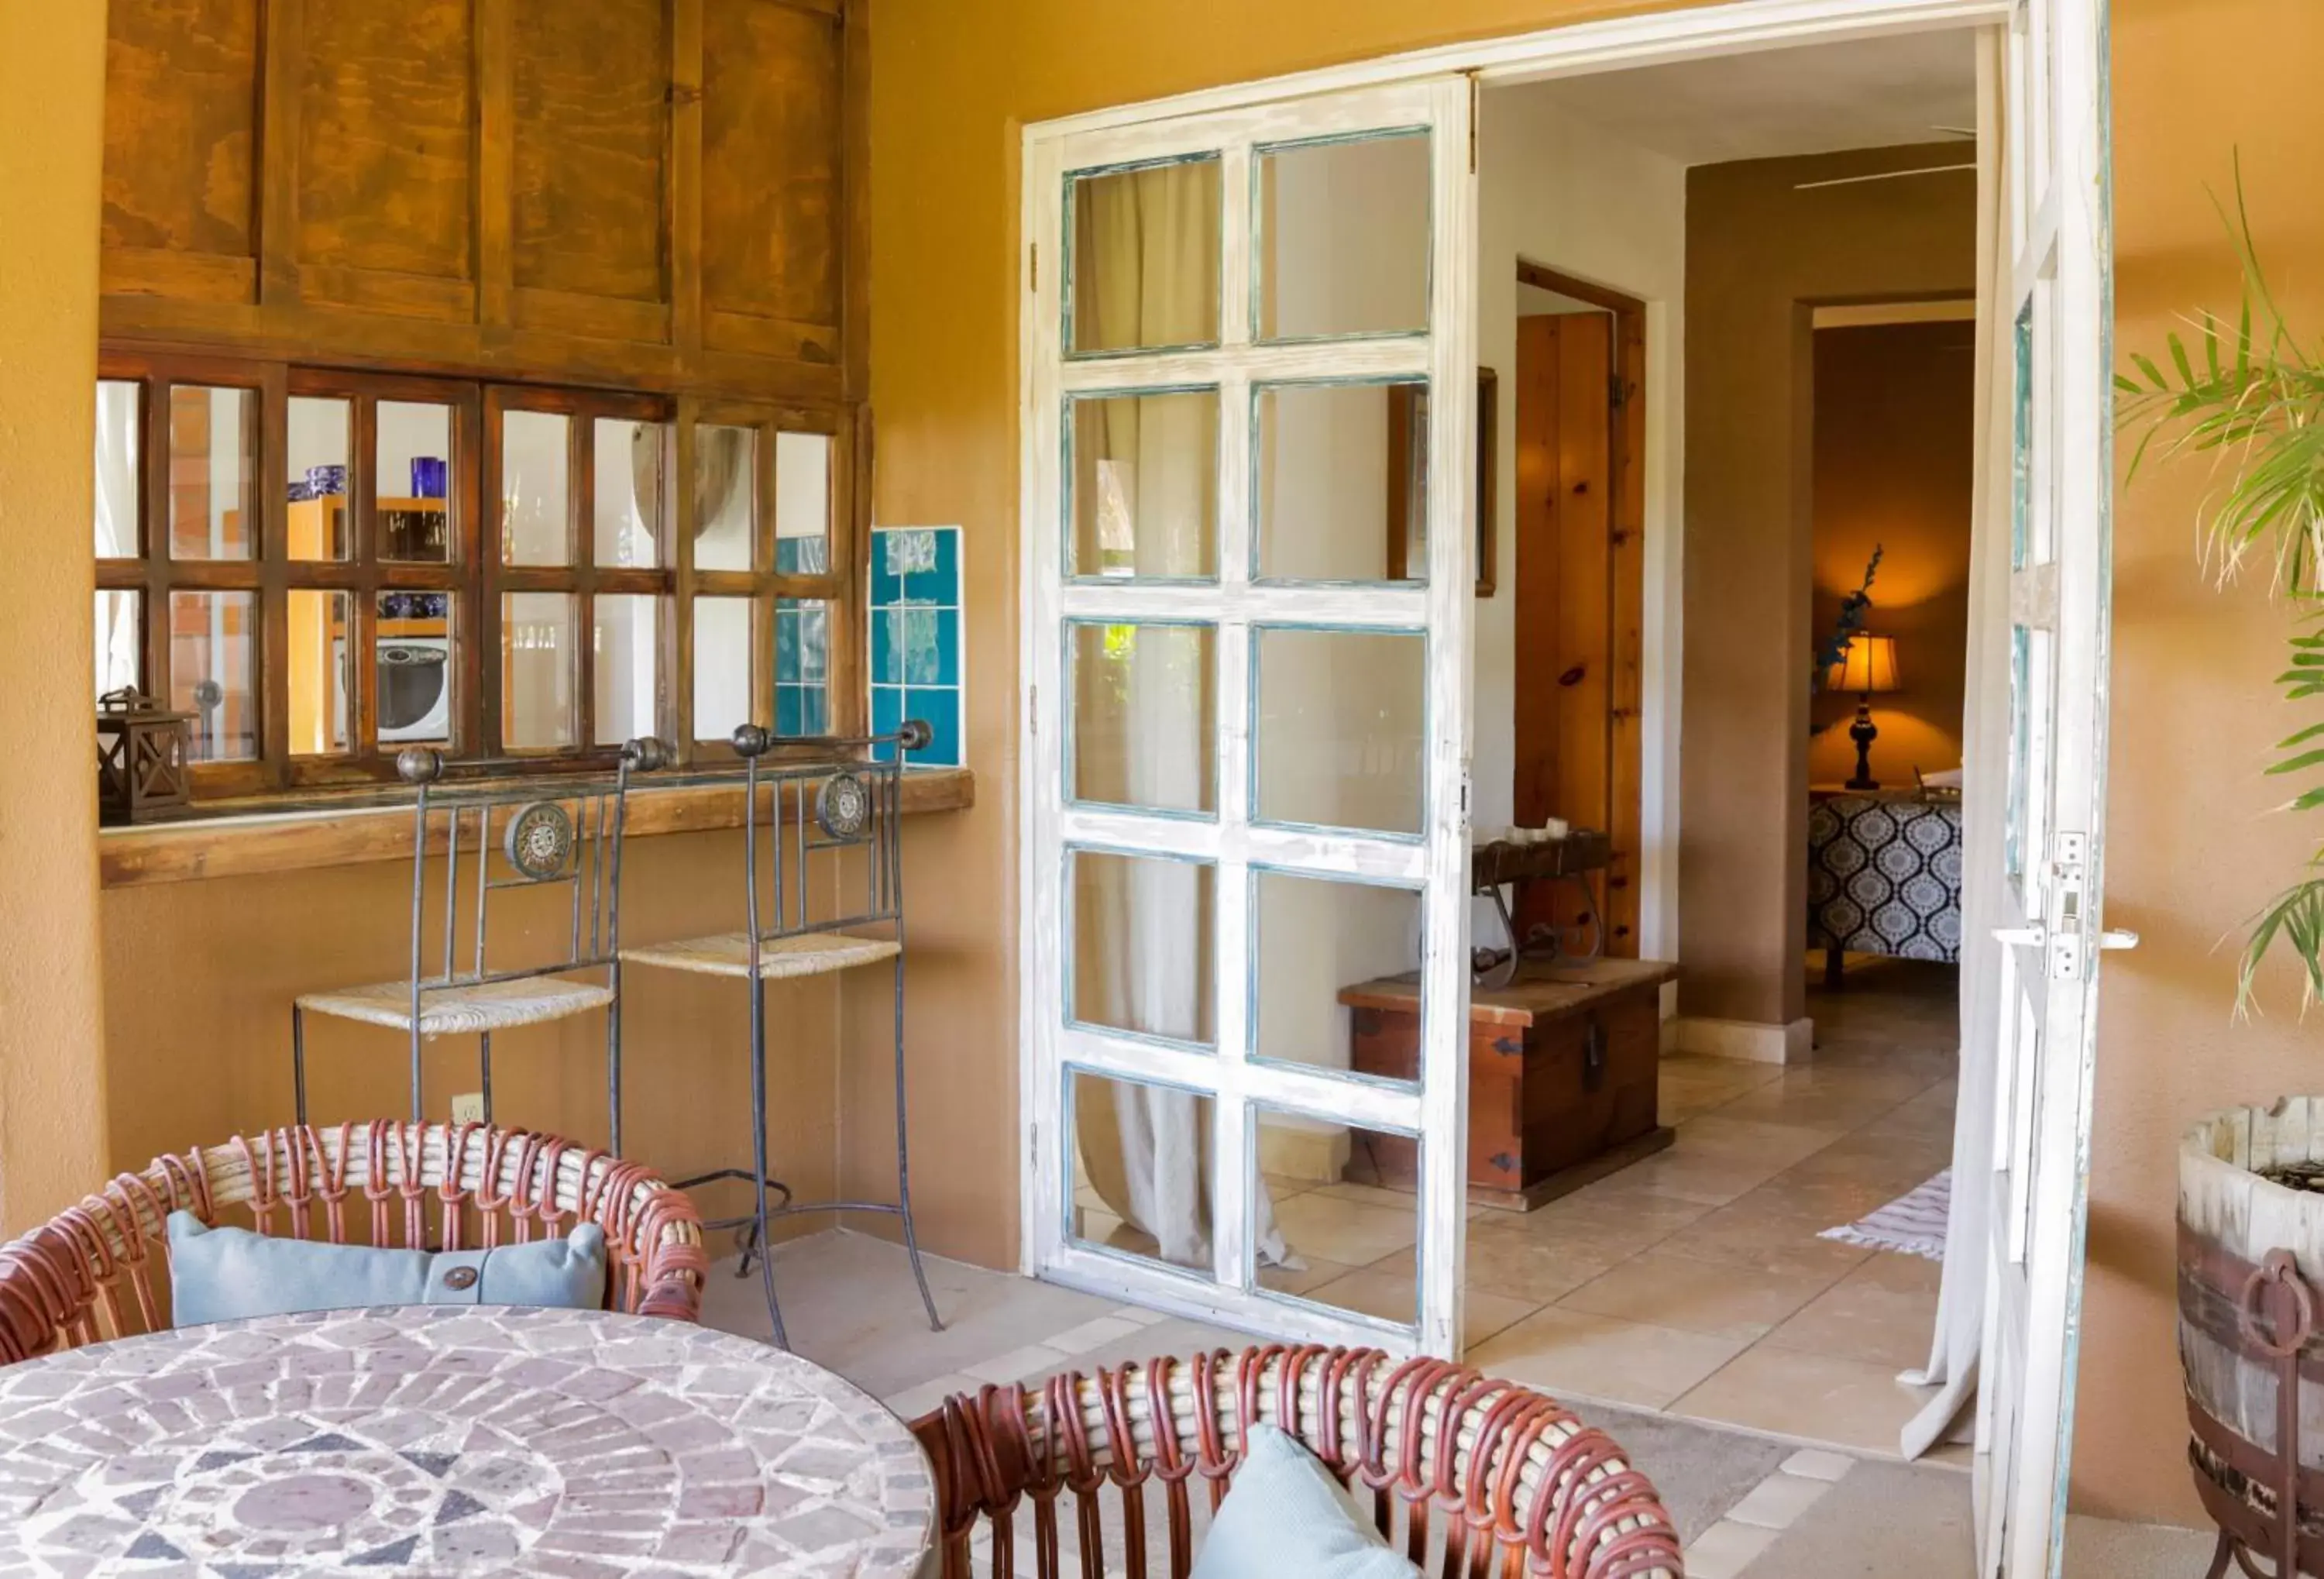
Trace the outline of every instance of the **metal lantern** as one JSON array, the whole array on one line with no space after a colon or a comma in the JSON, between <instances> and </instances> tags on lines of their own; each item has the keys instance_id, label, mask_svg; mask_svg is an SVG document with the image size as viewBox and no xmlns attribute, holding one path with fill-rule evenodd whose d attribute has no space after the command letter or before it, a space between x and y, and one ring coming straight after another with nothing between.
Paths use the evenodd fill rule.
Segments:
<instances>
[{"instance_id":1,"label":"metal lantern","mask_svg":"<svg viewBox=\"0 0 2324 1579\"><path fill-rule=\"evenodd\" d=\"M166 710L153 698L127 687L99 697L97 716L99 809L101 824L140 824L184 815L191 809L188 771L190 714Z\"/></svg>"}]
</instances>

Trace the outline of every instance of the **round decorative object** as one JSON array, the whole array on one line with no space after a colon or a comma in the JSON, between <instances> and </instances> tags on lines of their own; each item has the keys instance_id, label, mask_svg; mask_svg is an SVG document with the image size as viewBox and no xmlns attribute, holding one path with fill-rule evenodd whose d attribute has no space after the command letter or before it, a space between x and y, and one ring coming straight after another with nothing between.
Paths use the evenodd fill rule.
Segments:
<instances>
[{"instance_id":1,"label":"round decorative object","mask_svg":"<svg viewBox=\"0 0 2324 1579\"><path fill-rule=\"evenodd\" d=\"M933 740L933 728L927 721L916 718L904 721L897 734L898 743L903 751L908 753L925 750Z\"/></svg>"},{"instance_id":2,"label":"round decorative object","mask_svg":"<svg viewBox=\"0 0 2324 1579\"><path fill-rule=\"evenodd\" d=\"M562 875L574 847L574 828L567 812L558 803L543 801L529 804L518 811L507 826L503 845L509 865L528 880L538 882Z\"/></svg>"},{"instance_id":3,"label":"round decorative object","mask_svg":"<svg viewBox=\"0 0 2324 1579\"><path fill-rule=\"evenodd\" d=\"M428 746L407 746L397 753L395 761L398 774L405 782L416 785L431 782L440 777L443 770L442 754Z\"/></svg>"},{"instance_id":4,"label":"round decorative object","mask_svg":"<svg viewBox=\"0 0 2324 1579\"><path fill-rule=\"evenodd\" d=\"M817 793L816 813L818 823L828 836L840 839L855 839L863 836L871 819L872 798L868 785L858 774L840 771L825 780Z\"/></svg>"}]
</instances>

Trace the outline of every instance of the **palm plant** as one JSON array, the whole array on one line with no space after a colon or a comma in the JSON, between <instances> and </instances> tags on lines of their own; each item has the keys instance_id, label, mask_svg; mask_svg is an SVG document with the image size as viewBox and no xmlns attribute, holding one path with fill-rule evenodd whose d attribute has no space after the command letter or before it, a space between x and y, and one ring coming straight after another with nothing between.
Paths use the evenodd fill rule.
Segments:
<instances>
[{"instance_id":1,"label":"palm plant","mask_svg":"<svg viewBox=\"0 0 2324 1579\"><path fill-rule=\"evenodd\" d=\"M2117 374L2118 419L2126 427L2143 429L2126 476L2131 482L2145 463L2209 453L2218 481L2198 516L2201 561L2222 587L2264 561L2273 591L2290 608L2289 665L2276 679L2287 700L2298 703L2324 693L2324 364L2303 348L2277 305L2254 246L2238 171L2234 214L2220 210L2243 265L2240 311L2232 332L2209 309L2192 321L2193 337L2173 331L2166 337L2167 366L2143 354L2129 356L2136 375ZM2303 1006L2324 996L2324 846L2319 846L2301 877L2251 919L2240 961L2236 1010L2250 1008L2256 970L2272 950L2288 947L2303 969ZM2285 807L2301 812L2324 806L2324 722L2311 722L2280 741L2267 773L2307 781Z\"/></svg>"}]
</instances>

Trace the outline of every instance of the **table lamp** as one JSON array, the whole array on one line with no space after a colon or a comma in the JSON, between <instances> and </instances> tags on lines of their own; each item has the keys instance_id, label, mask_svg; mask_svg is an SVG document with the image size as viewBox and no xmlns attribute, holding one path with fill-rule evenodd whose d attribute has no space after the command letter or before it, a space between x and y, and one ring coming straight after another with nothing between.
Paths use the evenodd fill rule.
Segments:
<instances>
[{"instance_id":1,"label":"table lamp","mask_svg":"<svg viewBox=\"0 0 2324 1579\"><path fill-rule=\"evenodd\" d=\"M1829 690L1858 693L1859 706L1849 734L1856 744L1858 755L1854 775L1845 782L1849 790L1868 790L1880 788L1871 772L1868 753L1878 732L1870 718L1869 696L1895 692L1900 689L1894 637L1860 633L1851 637L1842 658L1828 670L1826 684Z\"/></svg>"}]
</instances>

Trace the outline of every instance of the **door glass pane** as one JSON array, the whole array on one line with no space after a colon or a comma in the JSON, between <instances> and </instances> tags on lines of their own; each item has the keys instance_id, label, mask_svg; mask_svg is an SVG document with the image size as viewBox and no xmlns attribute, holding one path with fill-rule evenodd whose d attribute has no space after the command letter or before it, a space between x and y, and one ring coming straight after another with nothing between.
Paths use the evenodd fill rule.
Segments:
<instances>
[{"instance_id":1,"label":"door glass pane","mask_svg":"<svg viewBox=\"0 0 2324 1579\"><path fill-rule=\"evenodd\" d=\"M259 529L256 494L258 469L258 398L255 392L231 388L174 385L170 392L169 433L170 556L180 560L246 560L255 557Z\"/></svg>"},{"instance_id":2,"label":"door glass pane","mask_svg":"<svg viewBox=\"0 0 2324 1579\"><path fill-rule=\"evenodd\" d=\"M697 427L696 447L696 517L695 565L697 569L747 571L752 569L757 469L755 429L706 424Z\"/></svg>"},{"instance_id":3,"label":"door glass pane","mask_svg":"<svg viewBox=\"0 0 2324 1579\"><path fill-rule=\"evenodd\" d=\"M1214 628L1206 625L1069 623L1066 627L1071 734L1068 743L1071 794L1078 801L1206 816L1217 809L1215 742L1216 669Z\"/></svg>"},{"instance_id":4,"label":"door glass pane","mask_svg":"<svg viewBox=\"0 0 2324 1579\"><path fill-rule=\"evenodd\" d=\"M1152 394L1080 398L1070 402L1071 497L1066 575L1074 577L1139 577L1212 580L1217 577L1219 395L1212 389Z\"/></svg>"},{"instance_id":5,"label":"door glass pane","mask_svg":"<svg viewBox=\"0 0 2324 1579\"><path fill-rule=\"evenodd\" d=\"M258 754L258 710L253 679L257 610L256 594L245 591L173 591L170 596L170 706L175 710L192 713L190 762L250 760Z\"/></svg>"},{"instance_id":6,"label":"door glass pane","mask_svg":"<svg viewBox=\"0 0 2324 1579\"><path fill-rule=\"evenodd\" d=\"M1067 853L1067 884L1073 919L1073 948L1068 1020L1209 1048L1214 1042L1211 959L1216 872L1209 863L1086 850Z\"/></svg>"},{"instance_id":7,"label":"door glass pane","mask_svg":"<svg viewBox=\"0 0 2324 1579\"><path fill-rule=\"evenodd\" d=\"M825 600L785 599L777 602L776 697L776 734L786 737L817 735L831 732L828 697L831 606Z\"/></svg>"},{"instance_id":8,"label":"door glass pane","mask_svg":"<svg viewBox=\"0 0 2324 1579\"><path fill-rule=\"evenodd\" d=\"M339 397L292 396L287 403L288 551L292 560L340 561L349 557L348 510L353 402Z\"/></svg>"},{"instance_id":9,"label":"door glass pane","mask_svg":"<svg viewBox=\"0 0 2324 1579\"><path fill-rule=\"evenodd\" d=\"M142 593L134 590L100 589L95 593L94 693L98 698L122 688L143 690L143 639L141 628Z\"/></svg>"},{"instance_id":10,"label":"door glass pane","mask_svg":"<svg viewBox=\"0 0 2324 1579\"><path fill-rule=\"evenodd\" d=\"M571 594L523 592L504 594L502 602L502 728L503 746L514 750L558 748L575 744L579 735L576 701L577 598Z\"/></svg>"},{"instance_id":11,"label":"door glass pane","mask_svg":"<svg viewBox=\"0 0 2324 1579\"><path fill-rule=\"evenodd\" d=\"M1079 173L1067 177L1065 227L1072 243L1066 274L1065 348L1069 356L1216 344L1220 337L1221 172L1215 154L1129 170Z\"/></svg>"},{"instance_id":12,"label":"door glass pane","mask_svg":"<svg viewBox=\"0 0 2324 1579\"><path fill-rule=\"evenodd\" d=\"M1425 331L1428 327L1431 231L1429 135L1423 132L1298 144L1259 152L1254 166L1257 181L1255 334L1267 340Z\"/></svg>"},{"instance_id":13,"label":"door glass pane","mask_svg":"<svg viewBox=\"0 0 2324 1579\"><path fill-rule=\"evenodd\" d=\"M380 401L375 410L377 426L373 485L379 521L381 557L402 562L448 563L453 556L449 504L454 461L453 414L450 407L438 403Z\"/></svg>"},{"instance_id":14,"label":"door glass pane","mask_svg":"<svg viewBox=\"0 0 2324 1579\"><path fill-rule=\"evenodd\" d=\"M727 741L737 727L752 721L752 600L746 597L696 596L693 604L693 718L695 737L700 741Z\"/></svg>"},{"instance_id":15,"label":"door glass pane","mask_svg":"<svg viewBox=\"0 0 2324 1579\"><path fill-rule=\"evenodd\" d=\"M1296 627L1254 627L1257 702L1252 738L1255 779L1254 815L1259 820L1417 836L1423 826L1425 784L1425 642L1418 633L1332 631Z\"/></svg>"},{"instance_id":16,"label":"door glass pane","mask_svg":"<svg viewBox=\"0 0 2324 1579\"><path fill-rule=\"evenodd\" d=\"M1426 580L1426 449L1425 383L1267 385L1256 392L1254 572L1263 578L1335 581Z\"/></svg>"},{"instance_id":17,"label":"door glass pane","mask_svg":"<svg viewBox=\"0 0 2324 1579\"><path fill-rule=\"evenodd\" d=\"M1417 1197L1420 1140L1324 1117L1253 1104L1257 1134L1250 1193L1257 1280L1268 1293L1338 1311L1373 1316L1404 1326L1416 1326L1418 1317Z\"/></svg>"},{"instance_id":18,"label":"door glass pane","mask_svg":"<svg viewBox=\"0 0 2324 1579\"><path fill-rule=\"evenodd\" d=\"M455 695L453 598L449 593L391 591L377 594L373 642L378 741L390 755L404 743L447 744L450 739Z\"/></svg>"},{"instance_id":19,"label":"door glass pane","mask_svg":"<svg viewBox=\"0 0 2324 1579\"><path fill-rule=\"evenodd\" d=\"M665 423L600 417L594 420L593 555L599 568L656 568L664 562L663 544L668 530L666 480L670 467L670 428Z\"/></svg>"},{"instance_id":20,"label":"door glass pane","mask_svg":"<svg viewBox=\"0 0 2324 1579\"><path fill-rule=\"evenodd\" d=\"M142 445L140 385L133 382L106 380L97 383L96 409L94 522L96 558L131 559L141 555Z\"/></svg>"},{"instance_id":21,"label":"door glass pane","mask_svg":"<svg viewBox=\"0 0 2324 1579\"><path fill-rule=\"evenodd\" d=\"M2013 409L2011 560L2013 568L2023 568L2028 563L2032 495L2034 370L2033 337L2033 303L2029 299L2016 318L2013 337L2015 374Z\"/></svg>"},{"instance_id":22,"label":"door glass pane","mask_svg":"<svg viewBox=\"0 0 2324 1579\"><path fill-rule=\"evenodd\" d=\"M830 571L831 459L834 444L827 435L780 431L776 437L776 569L780 574L821 575Z\"/></svg>"},{"instance_id":23,"label":"door glass pane","mask_svg":"<svg viewBox=\"0 0 2324 1579\"><path fill-rule=\"evenodd\" d=\"M343 591L293 589L288 593L286 627L290 734L289 750L294 756L343 753L350 750L354 694L352 667L352 595Z\"/></svg>"},{"instance_id":24,"label":"door glass pane","mask_svg":"<svg viewBox=\"0 0 2324 1579\"><path fill-rule=\"evenodd\" d=\"M659 734L661 684L659 637L660 598L651 596L618 596L600 594L593 600L594 688L595 744L614 744Z\"/></svg>"},{"instance_id":25,"label":"door glass pane","mask_svg":"<svg viewBox=\"0 0 2324 1579\"><path fill-rule=\"evenodd\" d=\"M500 463L503 562L521 566L562 566L572 562L570 513L570 420L562 413L510 410L503 412Z\"/></svg>"},{"instance_id":26,"label":"door glass pane","mask_svg":"<svg viewBox=\"0 0 2324 1579\"><path fill-rule=\"evenodd\" d=\"M1261 870L1252 873L1254 946L1249 987L1255 1020L1255 1058L1345 1072L1414 1085L1419 1082L1420 969L1424 906L1420 891Z\"/></svg>"},{"instance_id":27,"label":"door glass pane","mask_svg":"<svg viewBox=\"0 0 2324 1579\"><path fill-rule=\"evenodd\" d=\"M1068 1073L1069 1129L1074 1139L1070 1198L1065 1204L1067 1238L1091 1248L1154 1262L1208 1279L1212 1272L1208 1201L1214 1130L1214 1102L1207 1094L1073 1070Z\"/></svg>"}]
</instances>

